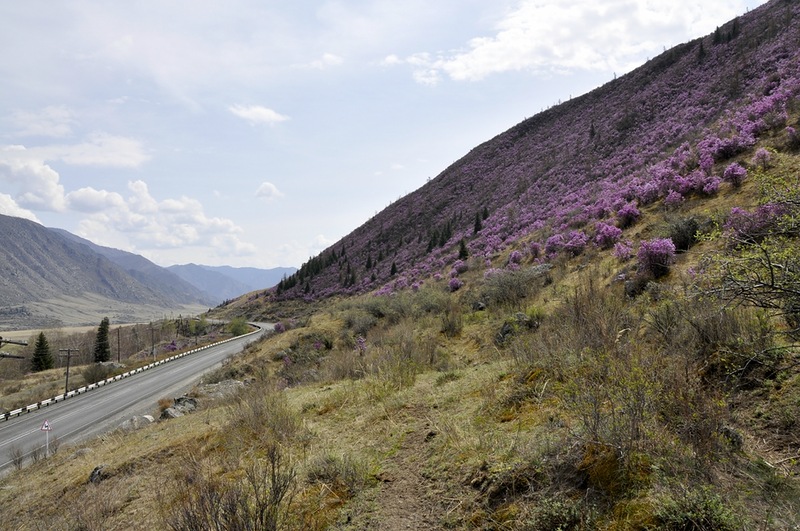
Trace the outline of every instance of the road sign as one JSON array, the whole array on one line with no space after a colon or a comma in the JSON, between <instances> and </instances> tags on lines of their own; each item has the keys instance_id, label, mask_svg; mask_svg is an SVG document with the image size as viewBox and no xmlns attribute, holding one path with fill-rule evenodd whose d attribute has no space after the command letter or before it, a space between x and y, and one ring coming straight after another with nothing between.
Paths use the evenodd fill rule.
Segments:
<instances>
[{"instance_id":1,"label":"road sign","mask_svg":"<svg viewBox=\"0 0 800 531\"><path fill-rule=\"evenodd\" d=\"M43 423L42 427L40 429L41 431L45 431L48 432L52 430L48 420L45 420Z\"/></svg>"}]
</instances>

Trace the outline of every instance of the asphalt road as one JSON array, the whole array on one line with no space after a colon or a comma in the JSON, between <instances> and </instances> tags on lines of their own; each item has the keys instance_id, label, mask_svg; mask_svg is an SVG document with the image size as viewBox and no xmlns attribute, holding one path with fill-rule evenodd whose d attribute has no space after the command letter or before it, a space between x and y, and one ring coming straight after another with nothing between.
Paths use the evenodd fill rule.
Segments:
<instances>
[{"instance_id":1,"label":"asphalt road","mask_svg":"<svg viewBox=\"0 0 800 531\"><path fill-rule=\"evenodd\" d=\"M118 427L122 422L135 415L152 414L156 411L158 399L177 397L189 390L204 373L219 366L224 359L241 351L247 343L251 342L272 326L262 324L261 332L236 339L186 356L65 400L19 416L0 423L0 474L10 470L13 465L11 454L21 449L27 461L32 453L39 448L43 455L48 440L52 443L57 437L59 444L76 443ZM41 430L46 420L51 429L49 433Z\"/></svg>"}]
</instances>

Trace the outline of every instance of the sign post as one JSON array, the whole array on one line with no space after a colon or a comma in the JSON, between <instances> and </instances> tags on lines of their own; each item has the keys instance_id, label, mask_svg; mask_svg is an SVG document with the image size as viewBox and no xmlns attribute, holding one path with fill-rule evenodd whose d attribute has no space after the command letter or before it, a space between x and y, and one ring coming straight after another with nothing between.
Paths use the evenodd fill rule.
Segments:
<instances>
[{"instance_id":1,"label":"sign post","mask_svg":"<svg viewBox=\"0 0 800 531\"><path fill-rule=\"evenodd\" d=\"M45 456L49 456L49 433L52 429L50 424L48 420L45 420L42 425L43 426L39 429L47 434L46 435L46 452Z\"/></svg>"}]
</instances>

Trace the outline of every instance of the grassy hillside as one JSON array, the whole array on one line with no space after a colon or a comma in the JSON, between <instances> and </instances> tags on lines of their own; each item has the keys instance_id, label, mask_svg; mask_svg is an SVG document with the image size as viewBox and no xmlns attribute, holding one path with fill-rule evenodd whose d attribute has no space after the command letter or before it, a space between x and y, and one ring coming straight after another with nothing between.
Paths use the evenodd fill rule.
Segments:
<instances>
[{"instance_id":1,"label":"grassy hillside","mask_svg":"<svg viewBox=\"0 0 800 531\"><path fill-rule=\"evenodd\" d=\"M625 229L618 241L690 236L691 243L658 276L642 267L645 260L591 243L575 256L562 253L546 262L512 248L498 256L488 271L483 258L466 258L457 269L461 287L453 289L449 269L419 288L384 296L369 295L305 304L242 298L229 311L279 317L281 332L253 346L208 380L238 379L249 382L236 396L215 400L198 391L202 411L127 434L114 432L83 448L59 448L57 453L3 479L4 523L24 529L112 529L208 529L223 521L236 530L243 520L261 522L260 529L443 529L791 529L800 525L798 414L800 410L800 378L792 297L765 299L746 287L735 266L766 252L776 258L773 273L798 269L796 214L800 157L789 147L771 152L769 161L758 168L750 163L756 148L738 159L752 170L737 187L725 182L713 198L693 198L674 206L658 201L644 208L637 222ZM782 213L767 220L759 204L775 205L781 199ZM100 483L87 483L90 471L105 464ZM760 234L755 221L776 223ZM796 276L780 285L797 290ZM752 204L747 213L730 207Z\"/></svg>"}]
</instances>

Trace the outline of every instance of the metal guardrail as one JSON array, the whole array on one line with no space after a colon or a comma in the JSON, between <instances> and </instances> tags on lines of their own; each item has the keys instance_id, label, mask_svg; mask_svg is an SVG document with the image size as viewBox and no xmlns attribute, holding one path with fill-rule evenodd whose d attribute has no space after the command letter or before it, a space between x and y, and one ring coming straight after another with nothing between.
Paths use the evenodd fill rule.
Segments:
<instances>
[{"instance_id":1,"label":"metal guardrail","mask_svg":"<svg viewBox=\"0 0 800 531\"><path fill-rule=\"evenodd\" d=\"M84 393L142 372L163 364L182 358L188 355L244 337L255 334L261 331L261 327L250 322L251 326L256 326L258 329L249 333L227 339L184 352L168 358L154 362L150 364L107 379L101 382L97 382L39 402L1 414L0 415L0 421L6 421L10 419L32 411L35 411L50 405Z\"/></svg>"}]
</instances>

